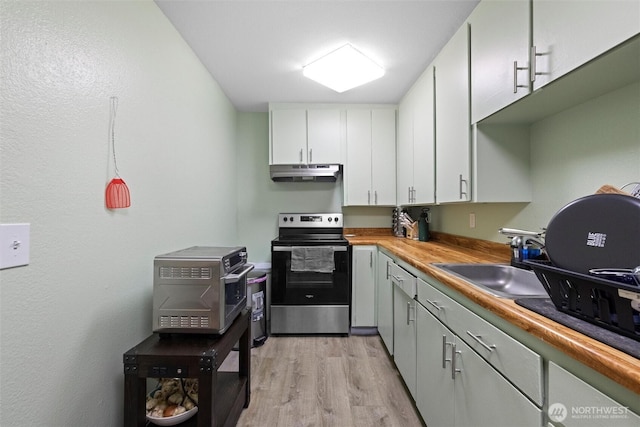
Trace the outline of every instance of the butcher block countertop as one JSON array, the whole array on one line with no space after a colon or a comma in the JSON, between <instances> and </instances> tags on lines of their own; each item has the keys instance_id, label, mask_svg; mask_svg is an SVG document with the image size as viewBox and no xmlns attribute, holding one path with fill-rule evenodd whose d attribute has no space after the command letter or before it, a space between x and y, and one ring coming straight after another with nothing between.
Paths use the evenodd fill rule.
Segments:
<instances>
[{"instance_id":1,"label":"butcher block countertop","mask_svg":"<svg viewBox=\"0 0 640 427\"><path fill-rule=\"evenodd\" d=\"M433 232L431 241L421 242L391 236L389 229L344 229L345 235L352 245L377 245L412 266L457 291L475 303L587 366L634 392L640 394L640 360L520 306L510 299L498 298L472 286L466 282L431 265L431 263L510 263L510 249L508 245Z\"/></svg>"}]
</instances>

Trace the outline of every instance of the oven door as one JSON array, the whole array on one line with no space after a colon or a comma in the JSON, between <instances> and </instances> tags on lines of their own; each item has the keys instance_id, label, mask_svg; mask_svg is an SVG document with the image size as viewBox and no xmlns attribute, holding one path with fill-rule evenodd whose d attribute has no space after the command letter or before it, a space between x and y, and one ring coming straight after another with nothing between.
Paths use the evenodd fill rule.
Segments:
<instances>
[{"instance_id":1,"label":"oven door","mask_svg":"<svg viewBox=\"0 0 640 427\"><path fill-rule=\"evenodd\" d=\"M271 297L272 305L349 305L351 293L351 276L350 272L351 258L351 246L347 245L341 246L330 246L333 252L335 268L333 272L301 271L292 271L291 265L293 246L282 246L273 244L272 249L272 282ZM317 249L323 246L316 246Z\"/></svg>"}]
</instances>

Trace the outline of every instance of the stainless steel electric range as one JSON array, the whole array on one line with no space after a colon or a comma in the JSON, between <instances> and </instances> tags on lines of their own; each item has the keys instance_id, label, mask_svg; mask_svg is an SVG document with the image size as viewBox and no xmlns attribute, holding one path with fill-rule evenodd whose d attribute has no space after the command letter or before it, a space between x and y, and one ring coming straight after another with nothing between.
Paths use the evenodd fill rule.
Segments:
<instances>
[{"instance_id":1,"label":"stainless steel electric range","mask_svg":"<svg viewBox=\"0 0 640 427\"><path fill-rule=\"evenodd\" d=\"M338 213L283 213L278 216L279 234L271 243L272 266L271 309L271 334L349 334L350 327L351 279L351 264L352 254L351 247L343 235L343 215Z\"/></svg>"}]
</instances>

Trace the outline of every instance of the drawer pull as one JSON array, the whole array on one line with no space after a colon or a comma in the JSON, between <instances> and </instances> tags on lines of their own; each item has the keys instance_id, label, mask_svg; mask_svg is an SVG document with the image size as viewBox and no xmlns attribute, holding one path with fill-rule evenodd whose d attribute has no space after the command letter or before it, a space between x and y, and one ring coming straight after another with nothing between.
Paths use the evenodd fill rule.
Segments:
<instances>
[{"instance_id":1,"label":"drawer pull","mask_svg":"<svg viewBox=\"0 0 640 427\"><path fill-rule=\"evenodd\" d=\"M426 301L431 305L437 310L439 311L443 309L444 308L440 306L436 303L438 302L432 301L427 299Z\"/></svg>"},{"instance_id":2,"label":"drawer pull","mask_svg":"<svg viewBox=\"0 0 640 427\"><path fill-rule=\"evenodd\" d=\"M451 362L451 359L447 359L446 356L446 350L447 346L452 345L453 345L453 343L447 342L447 338L446 335L442 335L442 368L446 370L446 362Z\"/></svg>"},{"instance_id":3,"label":"drawer pull","mask_svg":"<svg viewBox=\"0 0 640 427\"><path fill-rule=\"evenodd\" d=\"M452 354L451 373L452 379L455 380L455 377L456 373L459 373L463 371L461 369L457 369L456 366L457 355L461 355L461 351L457 351L456 348L456 344L452 344Z\"/></svg>"},{"instance_id":4,"label":"drawer pull","mask_svg":"<svg viewBox=\"0 0 640 427\"><path fill-rule=\"evenodd\" d=\"M482 337L479 335L475 335L469 331L466 331L469 336L470 336L477 342L487 350L490 352L497 348L495 344L489 345L482 341Z\"/></svg>"},{"instance_id":5,"label":"drawer pull","mask_svg":"<svg viewBox=\"0 0 640 427\"><path fill-rule=\"evenodd\" d=\"M411 318L411 312L414 308L411 303L412 302L407 302L407 325L410 325L410 322L416 320Z\"/></svg>"}]
</instances>

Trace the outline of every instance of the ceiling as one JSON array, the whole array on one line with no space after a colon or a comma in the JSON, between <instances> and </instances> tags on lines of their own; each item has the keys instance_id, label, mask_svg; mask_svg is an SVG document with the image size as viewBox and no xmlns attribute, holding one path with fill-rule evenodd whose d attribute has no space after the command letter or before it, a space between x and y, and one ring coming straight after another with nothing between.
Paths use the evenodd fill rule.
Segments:
<instances>
[{"instance_id":1,"label":"ceiling","mask_svg":"<svg viewBox=\"0 0 640 427\"><path fill-rule=\"evenodd\" d=\"M245 112L267 112L268 102L317 103L398 103L403 96L472 11L480 0L422 0L416 1L394 0L379 1L375 0L266 0L256 1L234 0L154 0L200 59L238 110ZM386 74L380 79L343 93L337 93L302 76L302 67L347 42L351 43L386 69Z\"/></svg>"}]
</instances>

